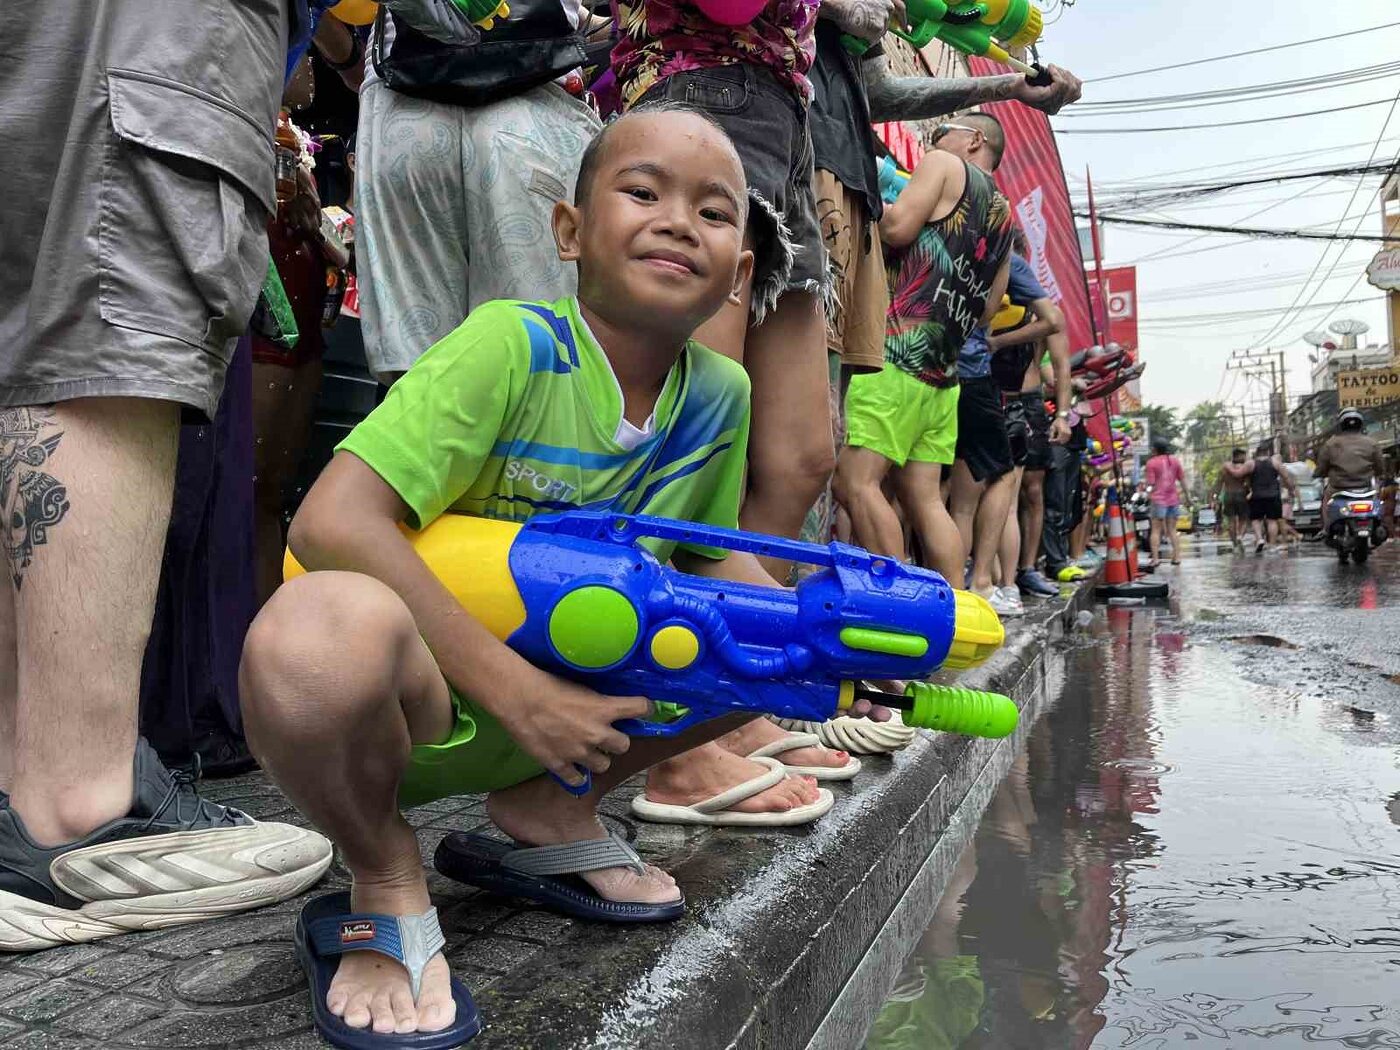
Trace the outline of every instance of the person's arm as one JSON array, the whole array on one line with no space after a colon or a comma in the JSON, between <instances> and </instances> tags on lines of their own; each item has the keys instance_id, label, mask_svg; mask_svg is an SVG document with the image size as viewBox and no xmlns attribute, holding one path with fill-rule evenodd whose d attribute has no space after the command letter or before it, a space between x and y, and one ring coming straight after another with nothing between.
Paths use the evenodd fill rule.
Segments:
<instances>
[{"instance_id":1,"label":"person's arm","mask_svg":"<svg viewBox=\"0 0 1400 1050\"><path fill-rule=\"evenodd\" d=\"M962 161L950 153L938 150L927 152L914 171L908 184L893 204L886 205L879 223L880 236L884 244L897 249L905 247L914 241L923 227L935 216L937 207L952 184L953 178L966 178ZM1004 290L995 297L995 302L999 302Z\"/></svg>"},{"instance_id":2,"label":"person's arm","mask_svg":"<svg viewBox=\"0 0 1400 1050\"><path fill-rule=\"evenodd\" d=\"M1228 471L1235 478L1242 481L1246 478L1253 472L1254 467L1252 459L1245 462L1247 463L1237 465L1232 463L1223 464L1223 470Z\"/></svg>"},{"instance_id":3,"label":"person's arm","mask_svg":"<svg viewBox=\"0 0 1400 1050\"><path fill-rule=\"evenodd\" d=\"M872 44L877 43L885 34L892 24L904 25L906 16L904 0L821 0L819 16L836 24L843 32Z\"/></svg>"},{"instance_id":4,"label":"person's arm","mask_svg":"<svg viewBox=\"0 0 1400 1050\"><path fill-rule=\"evenodd\" d=\"M332 16L322 17L313 36L312 43L329 66L338 73L344 83L352 90L358 92L362 84L364 73L364 48L352 27Z\"/></svg>"},{"instance_id":5,"label":"person's arm","mask_svg":"<svg viewBox=\"0 0 1400 1050\"><path fill-rule=\"evenodd\" d=\"M997 352L1005 347L1041 341L1064 331L1064 315L1051 299L1037 299L1030 304L1029 308L1034 314L1036 319L1020 327L989 336L989 347L992 352Z\"/></svg>"},{"instance_id":6,"label":"person's arm","mask_svg":"<svg viewBox=\"0 0 1400 1050\"><path fill-rule=\"evenodd\" d=\"M1011 254L1008 250L994 278L985 304L981 323L984 327L989 325L1000 308L1002 299L1005 295L1009 286L1011 265Z\"/></svg>"},{"instance_id":7,"label":"person's arm","mask_svg":"<svg viewBox=\"0 0 1400 1050\"><path fill-rule=\"evenodd\" d=\"M1385 467L1384 456L1378 442L1372 445L1371 467L1374 480L1379 483L1385 478Z\"/></svg>"},{"instance_id":8,"label":"person's arm","mask_svg":"<svg viewBox=\"0 0 1400 1050\"><path fill-rule=\"evenodd\" d=\"M1281 455L1275 454L1272 458L1272 462L1284 485L1292 496L1296 497L1298 491L1296 482L1291 473L1285 468Z\"/></svg>"},{"instance_id":9,"label":"person's arm","mask_svg":"<svg viewBox=\"0 0 1400 1050\"><path fill-rule=\"evenodd\" d=\"M871 119L878 122L885 121L933 119L985 103L1014 100L1052 115L1081 98L1082 82L1069 71L1053 65L1046 66L1052 82L1046 87L1035 87L1020 73L971 78L897 77L890 72L886 56L879 54L862 62Z\"/></svg>"},{"instance_id":10,"label":"person's arm","mask_svg":"<svg viewBox=\"0 0 1400 1050\"><path fill-rule=\"evenodd\" d=\"M551 771L572 783L582 782L576 764L602 773L613 755L627 751L627 738L610 727L617 718L644 716L650 709L645 699L605 697L540 670L510 649L463 607L420 558L399 526L410 510L398 493L354 453L338 452L310 489L291 525L288 538L290 550L307 570L351 570L376 578L395 592L404 602L449 684L494 715L521 747Z\"/></svg>"},{"instance_id":11,"label":"person's arm","mask_svg":"<svg viewBox=\"0 0 1400 1050\"><path fill-rule=\"evenodd\" d=\"M1314 471L1315 476L1322 480L1326 488L1329 483L1329 475L1332 465L1332 443L1330 439L1323 446L1318 455Z\"/></svg>"},{"instance_id":12,"label":"person's arm","mask_svg":"<svg viewBox=\"0 0 1400 1050\"><path fill-rule=\"evenodd\" d=\"M1060 320L1057 330L1047 337L1046 343L1054 373L1056 416L1050 426L1049 439L1052 444L1065 444L1069 441L1072 431L1067 418L1072 406L1072 383L1069 345L1062 312L1051 303Z\"/></svg>"}]
</instances>

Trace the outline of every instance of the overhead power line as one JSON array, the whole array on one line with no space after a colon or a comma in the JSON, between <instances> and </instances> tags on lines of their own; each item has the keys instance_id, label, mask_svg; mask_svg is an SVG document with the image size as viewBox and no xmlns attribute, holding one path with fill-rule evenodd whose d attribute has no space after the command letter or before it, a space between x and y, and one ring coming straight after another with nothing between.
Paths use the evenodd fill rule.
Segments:
<instances>
[{"instance_id":1,"label":"overhead power line","mask_svg":"<svg viewBox=\"0 0 1400 1050\"><path fill-rule=\"evenodd\" d=\"M1390 106L1368 157L1368 164L1375 159L1400 102L1400 91L1398 91ZM1250 349L1254 349L1275 338L1287 325L1296 319L1285 313L1260 337L1252 342ZM1344 253L1344 248L1331 263L1328 270L1302 307L1308 308L1335 271ZM1339 232L1364 182L1364 178L1358 181L1352 197L1337 220L1334 232ZM1332 246L1327 244L1312 271L1315 275L1326 260ZM1300 288L1289 311L1296 308L1306 292L1310 278ZM1356 234L1365 218L1364 212L1358 217L1351 233ZM1400 167L1400 155L1396 156L1395 164ZM1359 276L1353 284L1353 288L1360 282Z\"/></svg>"},{"instance_id":2,"label":"overhead power line","mask_svg":"<svg viewBox=\"0 0 1400 1050\"><path fill-rule=\"evenodd\" d=\"M1379 243L1396 240L1396 236L1354 234L1348 235L1313 232L1302 229L1279 229L1186 223L1163 220L1135 219L1122 216L1098 214L1097 219L1101 223L1170 230L1181 230L1227 234L1265 239L1289 239L1335 241L1351 241ZM1088 218L1087 211L1077 210L1073 213L1080 218Z\"/></svg>"},{"instance_id":3,"label":"overhead power line","mask_svg":"<svg viewBox=\"0 0 1400 1050\"><path fill-rule=\"evenodd\" d=\"M1390 104L1391 98L1386 98L1350 105L1266 117L1224 122L1171 126L1096 128L1055 128L1056 134L1135 134L1159 132L1169 132L1224 128L1292 120Z\"/></svg>"},{"instance_id":4,"label":"overhead power line","mask_svg":"<svg viewBox=\"0 0 1400 1050\"><path fill-rule=\"evenodd\" d=\"M1320 179L1387 174L1392 166L1388 163L1381 163L1329 168L1261 176L1253 178L1214 181L1186 182L1125 190L1101 196L1101 206L1119 209L1126 207L1142 208L1155 207L1248 188L1306 179Z\"/></svg>"},{"instance_id":5,"label":"overhead power line","mask_svg":"<svg viewBox=\"0 0 1400 1050\"><path fill-rule=\"evenodd\" d=\"M1205 64L1266 53L1377 32L1383 30L1400 26L1400 22L1393 22L1326 36L1312 38L1185 62L1114 74L1087 80L1084 83L1100 83L1159 72L1192 67Z\"/></svg>"},{"instance_id":6,"label":"overhead power line","mask_svg":"<svg viewBox=\"0 0 1400 1050\"><path fill-rule=\"evenodd\" d=\"M1079 119L1130 113L1159 112L1237 104L1357 85L1385 79L1400 71L1400 62L1391 62L1274 82L1194 92L1097 101L1081 102L1059 116Z\"/></svg>"},{"instance_id":7,"label":"overhead power line","mask_svg":"<svg viewBox=\"0 0 1400 1050\"><path fill-rule=\"evenodd\" d=\"M1139 318L1139 325L1162 325L1216 323L1233 319L1250 319L1282 312L1283 306L1257 309L1222 311L1217 312L1173 315ZM1312 308L1333 307L1371 302L1375 301L1375 296L1337 300L1332 302L1315 303Z\"/></svg>"}]
</instances>

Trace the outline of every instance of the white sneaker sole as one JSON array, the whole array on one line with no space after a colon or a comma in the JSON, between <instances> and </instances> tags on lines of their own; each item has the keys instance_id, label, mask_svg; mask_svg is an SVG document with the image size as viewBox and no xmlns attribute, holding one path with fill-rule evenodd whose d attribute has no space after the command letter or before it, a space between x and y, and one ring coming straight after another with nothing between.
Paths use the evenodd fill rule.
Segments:
<instances>
[{"instance_id":1,"label":"white sneaker sole","mask_svg":"<svg viewBox=\"0 0 1400 1050\"><path fill-rule=\"evenodd\" d=\"M321 878L334 855L331 843L316 832L284 824L259 822L249 826L212 829L114 841L66 853L54 860L51 871L54 882L71 895L89 901L78 909L65 909L0 890L0 951L28 952L66 944L83 943L124 933L183 925L276 903L299 894Z\"/></svg>"}]
</instances>

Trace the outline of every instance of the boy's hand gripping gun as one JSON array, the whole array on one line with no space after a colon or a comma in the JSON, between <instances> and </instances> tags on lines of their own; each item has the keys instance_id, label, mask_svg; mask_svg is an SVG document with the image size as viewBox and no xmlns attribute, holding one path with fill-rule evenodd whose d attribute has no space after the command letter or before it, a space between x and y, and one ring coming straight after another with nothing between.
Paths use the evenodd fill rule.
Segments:
<instances>
[{"instance_id":1,"label":"boy's hand gripping gun","mask_svg":"<svg viewBox=\"0 0 1400 1050\"><path fill-rule=\"evenodd\" d=\"M1004 640L1002 625L986 601L968 592L953 590L940 575L839 543L822 546L661 518L586 511L536 517L523 525L454 514L444 515L410 538L419 555L468 611L529 662L606 694L644 696L672 709L664 720L623 720L616 728L633 736L669 736L714 717L739 712L815 721L829 720L861 698L902 710L909 725L989 737L1002 737L1015 730L1018 714L1013 702L1001 695L914 681L899 695L861 686L863 679L922 679L942 667L963 668L981 664ZM692 576L662 564L639 541L644 538L779 557L822 567L791 590ZM287 578L303 571L288 553Z\"/></svg>"},{"instance_id":2,"label":"boy's hand gripping gun","mask_svg":"<svg viewBox=\"0 0 1400 1050\"><path fill-rule=\"evenodd\" d=\"M963 0L907 0L906 7L909 31L893 26L891 31L917 48L923 48L936 38L966 55L979 56L1003 63L1024 74L1038 87L1050 84L1049 75L1037 65L1029 65L1011 56L1008 52L1034 44L1040 37L1043 27L1043 14L1028 0L980 0L974 3ZM843 45L854 54L863 54L872 44L859 38L848 35L843 37Z\"/></svg>"}]
</instances>

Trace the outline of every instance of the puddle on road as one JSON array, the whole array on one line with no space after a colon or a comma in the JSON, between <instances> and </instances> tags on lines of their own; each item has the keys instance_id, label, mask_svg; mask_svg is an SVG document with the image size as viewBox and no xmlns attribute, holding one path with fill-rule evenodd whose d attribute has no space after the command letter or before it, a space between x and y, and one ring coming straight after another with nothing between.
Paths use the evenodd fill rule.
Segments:
<instances>
[{"instance_id":1,"label":"puddle on road","mask_svg":"<svg viewBox=\"0 0 1400 1050\"><path fill-rule=\"evenodd\" d=\"M1252 634L1228 637L1224 640L1239 644L1243 644L1291 650L1297 650L1301 647L1280 637L1264 634Z\"/></svg>"},{"instance_id":2,"label":"puddle on road","mask_svg":"<svg viewBox=\"0 0 1400 1050\"><path fill-rule=\"evenodd\" d=\"M1213 645L1187 644L1183 628L1163 611L1119 609L1094 625L1099 644L1071 650L1065 684L1055 704L1040 718L961 859L940 905L870 1033L866 1050L1039 1050L1043 1048L1167 1050L1198 1044L1242 1050L1253 1047L1400 1047L1400 770L1392 730L1370 712L1242 678L1239 656Z\"/></svg>"}]
</instances>

